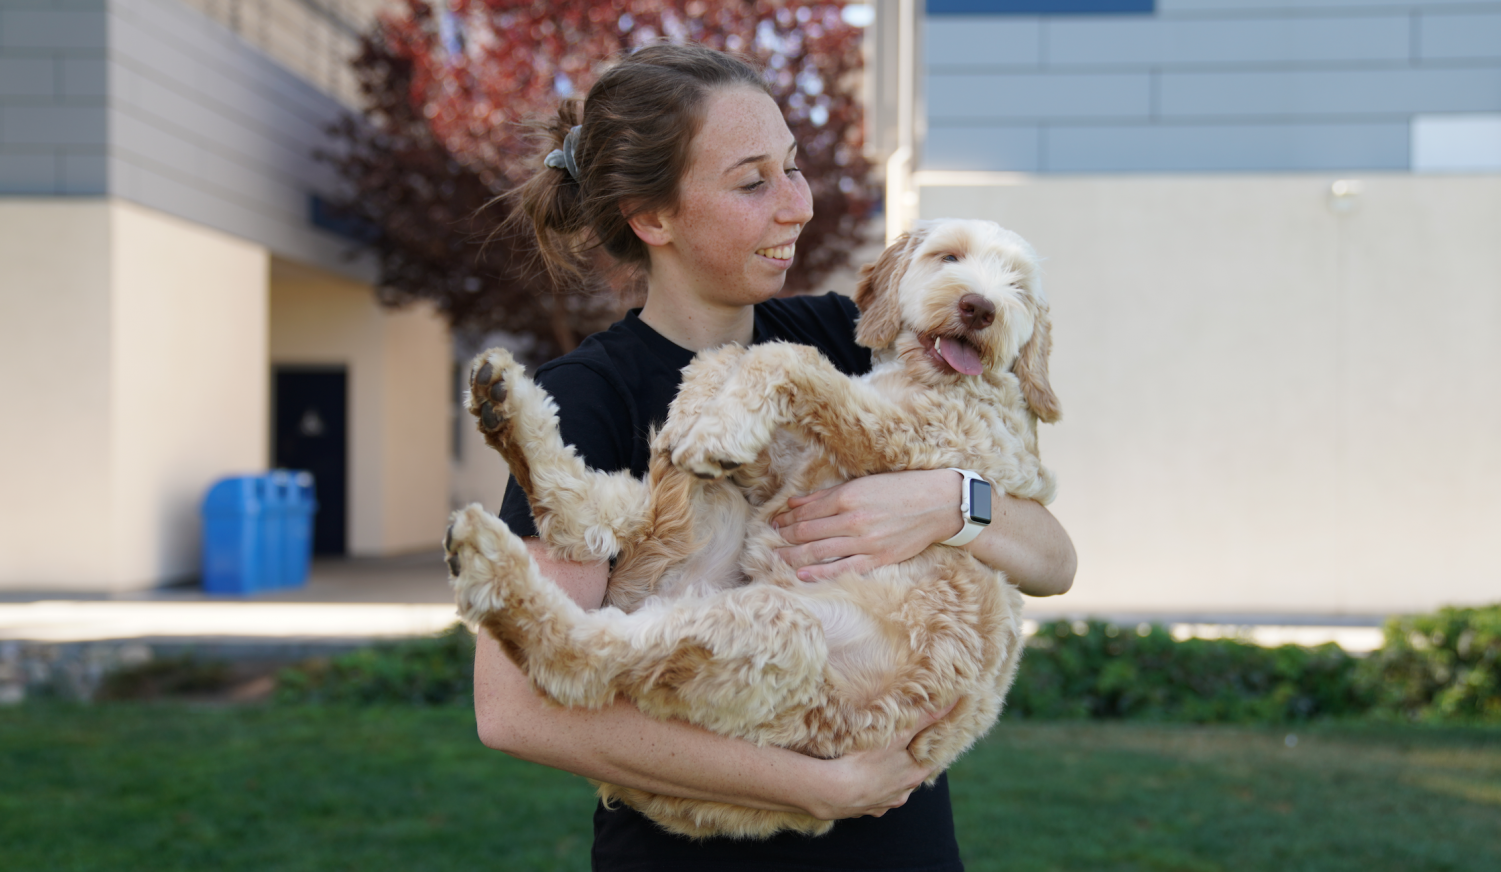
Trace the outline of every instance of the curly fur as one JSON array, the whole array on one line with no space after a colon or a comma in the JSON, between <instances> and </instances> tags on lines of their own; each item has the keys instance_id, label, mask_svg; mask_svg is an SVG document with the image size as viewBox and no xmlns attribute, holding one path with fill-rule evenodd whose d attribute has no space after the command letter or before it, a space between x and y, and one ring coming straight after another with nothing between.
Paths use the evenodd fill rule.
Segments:
<instances>
[{"instance_id":1,"label":"curly fur","mask_svg":"<svg viewBox=\"0 0 1501 872\"><path fill-rule=\"evenodd\" d=\"M599 707L624 694L652 717L683 719L717 732L825 758L885 744L929 711L958 703L947 716L918 735L909 748L919 761L945 768L994 724L1022 653L1021 597L1003 576L959 549L936 544L902 564L816 583L802 583L774 551L786 544L769 524L790 498L874 472L955 467L974 469L1002 491L1047 503L1055 482L1038 458L1036 422L1057 420L1060 408L1046 378L1050 323L1033 250L1022 238L989 222L948 220L920 225L865 269L856 299L862 312L856 338L876 352L873 372L854 380L841 374L815 349L780 342L701 353L691 364L662 431L655 436L646 480L589 470L559 436L555 405L503 349L476 357L468 403L489 443L502 453L529 497L541 536L555 556L575 560L615 559L604 608L585 612L543 576L519 539L476 504L456 513L444 543L462 617L492 634L540 692L562 705ZM671 831L691 836L765 837L785 828L818 835L833 825L809 816L675 798L602 783L601 797L630 804Z\"/></svg>"}]
</instances>

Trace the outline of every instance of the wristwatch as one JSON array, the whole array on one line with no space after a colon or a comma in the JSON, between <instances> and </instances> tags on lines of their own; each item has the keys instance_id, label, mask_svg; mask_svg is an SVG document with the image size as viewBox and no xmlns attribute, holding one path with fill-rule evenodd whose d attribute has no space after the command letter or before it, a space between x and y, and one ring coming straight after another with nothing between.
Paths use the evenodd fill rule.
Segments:
<instances>
[{"instance_id":1,"label":"wristwatch","mask_svg":"<svg viewBox=\"0 0 1501 872\"><path fill-rule=\"evenodd\" d=\"M964 520L964 527L954 536L939 543L952 546L960 546L969 543L979 535L992 520L992 489L990 483L973 471L950 467L964 478L961 488L961 514Z\"/></svg>"}]
</instances>

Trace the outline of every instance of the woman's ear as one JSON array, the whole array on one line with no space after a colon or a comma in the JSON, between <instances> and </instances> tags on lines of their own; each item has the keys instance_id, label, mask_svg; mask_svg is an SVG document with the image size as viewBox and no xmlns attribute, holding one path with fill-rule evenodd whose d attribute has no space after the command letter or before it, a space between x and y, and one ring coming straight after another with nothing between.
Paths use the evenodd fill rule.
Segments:
<instances>
[{"instance_id":1,"label":"woman's ear","mask_svg":"<svg viewBox=\"0 0 1501 872\"><path fill-rule=\"evenodd\" d=\"M856 342L869 349L883 349L895 342L901 326L901 317L897 289L906 270L910 251L918 244L912 233L908 233L901 236L883 251L875 263L864 265L853 300L861 312L856 328Z\"/></svg>"},{"instance_id":2,"label":"woman's ear","mask_svg":"<svg viewBox=\"0 0 1501 872\"><path fill-rule=\"evenodd\" d=\"M1047 423L1054 423L1061 418L1061 406L1050 385L1048 369L1048 359L1051 347L1051 324L1048 304L1044 301L1038 301L1032 336L1022 348L1013 367L1025 399L1038 419Z\"/></svg>"},{"instance_id":3,"label":"woman's ear","mask_svg":"<svg viewBox=\"0 0 1501 872\"><path fill-rule=\"evenodd\" d=\"M662 210L651 210L632 212L623 204L622 209L633 232L648 246L658 246L665 245L672 240L671 226Z\"/></svg>"}]
</instances>

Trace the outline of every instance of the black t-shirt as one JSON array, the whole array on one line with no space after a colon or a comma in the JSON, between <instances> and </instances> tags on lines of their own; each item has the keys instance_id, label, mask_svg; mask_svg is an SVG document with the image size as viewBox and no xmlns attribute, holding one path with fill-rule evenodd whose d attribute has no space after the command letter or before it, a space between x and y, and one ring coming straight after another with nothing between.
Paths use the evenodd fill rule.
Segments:
<instances>
[{"instance_id":1,"label":"black t-shirt","mask_svg":"<svg viewBox=\"0 0 1501 872\"><path fill-rule=\"evenodd\" d=\"M839 821L828 835L816 838L785 832L765 840L691 840L670 834L631 808L595 809L592 863L596 872L668 872L793 870L878 870L890 872L962 872L945 775L931 788L917 789L905 805L878 818L866 817ZM692 352L671 342L641 321L634 310L610 328L587 339L575 351L539 368L533 378L558 401L561 436L593 468L608 471L628 469L638 477L645 475L649 460L648 430L664 421ZM841 371L855 376L871 369L871 353L854 342L854 324L858 311L847 297L832 295L775 299L756 306L754 343L782 340L815 346ZM526 498L512 478L499 515L518 536L537 536Z\"/></svg>"}]
</instances>

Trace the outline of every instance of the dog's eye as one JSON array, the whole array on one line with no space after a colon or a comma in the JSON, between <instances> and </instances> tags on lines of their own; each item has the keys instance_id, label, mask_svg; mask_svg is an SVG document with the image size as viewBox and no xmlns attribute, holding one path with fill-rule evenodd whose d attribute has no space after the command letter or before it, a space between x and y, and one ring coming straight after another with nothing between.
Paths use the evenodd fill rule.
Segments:
<instances>
[{"instance_id":1,"label":"dog's eye","mask_svg":"<svg viewBox=\"0 0 1501 872\"><path fill-rule=\"evenodd\" d=\"M958 262L959 258L953 254L946 254L940 259L944 262L953 263Z\"/></svg>"}]
</instances>

